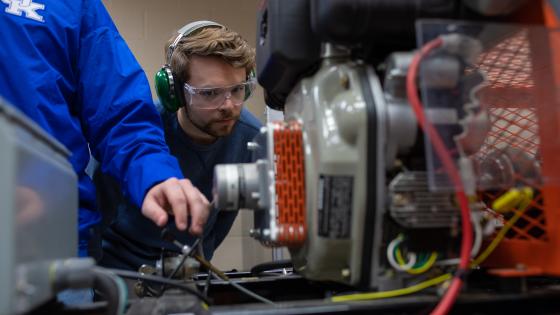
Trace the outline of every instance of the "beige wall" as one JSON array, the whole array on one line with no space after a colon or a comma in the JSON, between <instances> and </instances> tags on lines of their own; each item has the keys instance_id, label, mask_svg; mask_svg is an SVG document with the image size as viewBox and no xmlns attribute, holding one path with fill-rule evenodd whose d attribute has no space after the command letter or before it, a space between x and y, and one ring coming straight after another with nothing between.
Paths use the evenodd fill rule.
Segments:
<instances>
[{"instance_id":1,"label":"beige wall","mask_svg":"<svg viewBox=\"0 0 560 315\"><path fill-rule=\"evenodd\" d=\"M208 19L221 23L238 32L254 47L256 34L256 8L260 0L203 0L103 0L116 25L145 71L150 81L153 97L157 97L153 88L153 77L164 62L164 46L166 42L180 27L195 20ZM255 264L271 260L271 251L263 247L248 236L248 231L252 226L252 213L242 211L225 241L216 252L213 261L218 267L224 270L236 269L241 270L248 270ZM262 92L259 88L255 95L249 100L247 107L258 117L263 121L264 115L264 105Z\"/></svg>"},{"instance_id":2,"label":"beige wall","mask_svg":"<svg viewBox=\"0 0 560 315\"><path fill-rule=\"evenodd\" d=\"M153 77L164 62L164 46L167 40L181 27L193 21L202 19L211 20L221 23L238 32L248 41L251 46L255 48L256 32L256 17L257 5L261 0L237 0L233 1L221 0L102 0L113 18L119 30L148 76L152 90L153 98L157 97L153 88ZM262 120L264 116L264 103L260 87L246 106Z\"/></svg>"}]
</instances>

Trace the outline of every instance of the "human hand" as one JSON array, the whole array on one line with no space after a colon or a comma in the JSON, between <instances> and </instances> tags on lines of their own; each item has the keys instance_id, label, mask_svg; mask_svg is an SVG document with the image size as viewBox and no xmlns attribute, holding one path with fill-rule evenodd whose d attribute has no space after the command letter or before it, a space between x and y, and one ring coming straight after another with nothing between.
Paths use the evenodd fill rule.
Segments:
<instances>
[{"instance_id":1,"label":"human hand","mask_svg":"<svg viewBox=\"0 0 560 315\"><path fill-rule=\"evenodd\" d=\"M39 220L44 217L45 213L45 207L44 202L38 192L29 187L23 186L16 186L16 209L18 209L16 217L17 223L19 225L24 225Z\"/></svg>"},{"instance_id":2,"label":"human hand","mask_svg":"<svg viewBox=\"0 0 560 315\"><path fill-rule=\"evenodd\" d=\"M188 217L190 215L191 224L189 232L194 235L201 235L205 224L209 215L209 203L205 196L187 179L171 178L154 186L147 193L142 204L142 214L162 228L168 221L168 214L174 214L176 226L180 230L186 230Z\"/></svg>"}]
</instances>

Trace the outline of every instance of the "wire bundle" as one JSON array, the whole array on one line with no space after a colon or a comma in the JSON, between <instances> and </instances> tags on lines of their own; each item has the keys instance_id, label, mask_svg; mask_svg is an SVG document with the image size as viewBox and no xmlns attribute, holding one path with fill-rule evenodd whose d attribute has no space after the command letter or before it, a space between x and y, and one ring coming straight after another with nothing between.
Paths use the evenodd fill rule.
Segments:
<instances>
[{"instance_id":1,"label":"wire bundle","mask_svg":"<svg viewBox=\"0 0 560 315\"><path fill-rule=\"evenodd\" d=\"M462 239L459 259L452 262L455 266L458 262L458 268L455 274L447 273L411 286L406 288L382 292L376 292L346 295L333 297L330 301L337 302L387 298L400 296L415 293L433 286L452 280L445 294L432 313L436 315L447 314L458 296L464 280L463 278L470 268L474 268L481 264L495 249L511 228L529 206L533 196L532 190L528 188L512 193L511 190L496 200L493 206L499 212L509 211L516 205L519 209L515 214L503 227L485 250L471 262L470 257L476 255L481 247L482 235L479 219L471 216L468 197L465 192L461 176L454 162L443 141L434 127L426 117L419 96L416 82L420 61L434 50L442 46L449 45L454 40L449 37L441 36L429 42L413 57L408 71L406 83L407 95L412 108L421 127L433 146L438 157L455 187L457 201L461 211L462 233ZM400 235L387 246L387 258L391 266L398 271L405 271L412 274L419 274L429 270L436 262L438 253L431 253L428 259L424 258L419 259L417 253L408 253L406 261L399 247L399 245L405 238ZM474 223L476 237L473 248L473 237L471 219ZM503 205L508 205L510 209L506 209Z\"/></svg>"},{"instance_id":2,"label":"wire bundle","mask_svg":"<svg viewBox=\"0 0 560 315\"><path fill-rule=\"evenodd\" d=\"M408 252L407 257L408 261L405 261L401 250L399 246L404 241L404 237L402 234L389 243L387 247L387 258L390 264L394 269L412 274L420 274L425 272L431 268L436 261L438 256L437 252L433 252L429 254L423 253L418 255L412 252Z\"/></svg>"}]
</instances>

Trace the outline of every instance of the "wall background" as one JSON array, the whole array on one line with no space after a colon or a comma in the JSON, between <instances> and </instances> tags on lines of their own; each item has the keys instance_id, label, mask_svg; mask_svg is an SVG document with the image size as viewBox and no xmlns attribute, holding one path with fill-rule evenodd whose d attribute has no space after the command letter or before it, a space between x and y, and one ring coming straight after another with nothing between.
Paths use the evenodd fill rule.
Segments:
<instances>
[{"instance_id":1,"label":"wall background","mask_svg":"<svg viewBox=\"0 0 560 315\"><path fill-rule=\"evenodd\" d=\"M180 27L196 20L212 20L223 24L239 33L254 47L256 39L256 18L257 6L260 0L207 0L203 1L195 0L102 0L112 17L117 27L146 73L150 82L153 98L157 98L153 85L153 77L164 62L164 46L167 41ZM249 237L248 232L253 224L252 213L242 210L228 236L216 252L212 262L223 270L247 270L256 264L272 260L271 250L263 247L256 241ZM264 105L262 89L258 88L255 94L247 103L246 107L262 121L264 117Z\"/></svg>"}]
</instances>

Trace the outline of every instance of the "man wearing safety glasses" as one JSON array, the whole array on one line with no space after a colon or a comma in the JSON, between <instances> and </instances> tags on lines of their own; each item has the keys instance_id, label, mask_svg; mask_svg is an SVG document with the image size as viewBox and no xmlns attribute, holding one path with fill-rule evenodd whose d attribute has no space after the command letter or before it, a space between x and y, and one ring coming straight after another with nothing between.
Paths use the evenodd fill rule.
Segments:
<instances>
[{"instance_id":1,"label":"man wearing safety glasses","mask_svg":"<svg viewBox=\"0 0 560 315\"><path fill-rule=\"evenodd\" d=\"M184 26L165 46L166 63L156 75L155 85L160 102L160 111L167 143L172 154L177 158L185 176L210 200L214 166L218 164L251 162L251 154L245 145L254 138L261 127L260 123L243 105L255 88L255 79L252 75L255 63L255 52L240 35L215 22L209 21L197 21ZM109 185L110 179L97 172L95 179L100 189L99 199L101 208L112 217L103 235L103 258L100 265L118 268L137 269L143 264L155 265L155 261L163 255L175 253L179 250L174 244L161 240L161 229L141 216L139 211ZM222 212L212 209L203 233L203 246L205 258L210 259L231 228L237 214L233 212ZM171 219L166 226L172 230L179 241L185 244L194 244L194 237L184 232L179 232Z\"/></svg>"}]
</instances>

